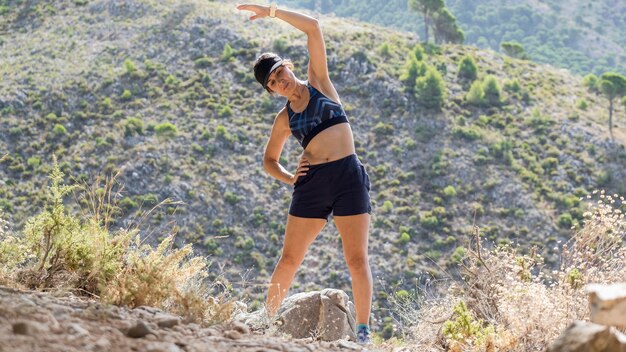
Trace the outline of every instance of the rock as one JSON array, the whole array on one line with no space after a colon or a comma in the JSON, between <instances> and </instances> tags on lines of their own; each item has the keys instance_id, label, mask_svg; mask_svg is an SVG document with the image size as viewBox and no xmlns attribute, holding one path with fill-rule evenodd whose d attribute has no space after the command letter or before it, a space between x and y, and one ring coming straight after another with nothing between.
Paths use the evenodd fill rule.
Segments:
<instances>
[{"instance_id":1,"label":"rock","mask_svg":"<svg viewBox=\"0 0 626 352\"><path fill-rule=\"evenodd\" d=\"M621 328L626 328L626 283L618 283L609 285L593 284L587 285L586 291L589 295L590 311L590 321L600 324L614 326Z\"/></svg>"},{"instance_id":2,"label":"rock","mask_svg":"<svg viewBox=\"0 0 626 352\"><path fill-rule=\"evenodd\" d=\"M78 336L88 336L90 335L89 331L84 328L78 324L77 323L73 323L68 326L68 328L69 332L73 335Z\"/></svg>"},{"instance_id":3,"label":"rock","mask_svg":"<svg viewBox=\"0 0 626 352\"><path fill-rule=\"evenodd\" d=\"M224 333L225 338L226 337L233 340L238 340L242 338L242 336L240 332L236 330L230 330Z\"/></svg>"},{"instance_id":4,"label":"rock","mask_svg":"<svg viewBox=\"0 0 626 352\"><path fill-rule=\"evenodd\" d=\"M235 321L231 323L231 329L232 329L241 333L242 334L249 334L250 332L250 330L248 326L241 322Z\"/></svg>"},{"instance_id":5,"label":"rock","mask_svg":"<svg viewBox=\"0 0 626 352\"><path fill-rule=\"evenodd\" d=\"M613 328L597 324L580 321L576 321L571 324L547 350L549 352L626 352L626 336L618 332Z\"/></svg>"},{"instance_id":6,"label":"rock","mask_svg":"<svg viewBox=\"0 0 626 352\"><path fill-rule=\"evenodd\" d=\"M127 330L126 335L129 337L136 338L140 338L144 337L149 334L153 334L153 332L149 327L144 321L139 320L136 324Z\"/></svg>"},{"instance_id":7,"label":"rock","mask_svg":"<svg viewBox=\"0 0 626 352\"><path fill-rule=\"evenodd\" d=\"M155 315L156 322L157 320L157 325L162 328L171 328L179 324L180 322L180 318L176 316L168 314L162 313Z\"/></svg>"},{"instance_id":8,"label":"rock","mask_svg":"<svg viewBox=\"0 0 626 352\"><path fill-rule=\"evenodd\" d=\"M288 334L295 338L318 337L325 341L333 341L341 339L355 339L355 312L353 304L349 302L347 294L341 290L331 289L296 294L285 299L278 312L279 332Z\"/></svg>"},{"instance_id":9,"label":"rock","mask_svg":"<svg viewBox=\"0 0 626 352\"><path fill-rule=\"evenodd\" d=\"M12 329L14 334L22 335L35 336L44 333L48 332L48 327L35 322L29 321L20 321L12 324Z\"/></svg>"}]
</instances>

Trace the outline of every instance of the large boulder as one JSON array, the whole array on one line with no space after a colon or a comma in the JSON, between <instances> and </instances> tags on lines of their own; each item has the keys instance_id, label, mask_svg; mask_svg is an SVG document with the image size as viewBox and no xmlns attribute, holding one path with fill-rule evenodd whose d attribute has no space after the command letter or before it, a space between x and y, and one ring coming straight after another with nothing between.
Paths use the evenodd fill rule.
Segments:
<instances>
[{"instance_id":1,"label":"large boulder","mask_svg":"<svg viewBox=\"0 0 626 352\"><path fill-rule=\"evenodd\" d=\"M548 349L547 352L626 352L626 336L615 330L614 328L598 324L580 321L576 321L570 325Z\"/></svg>"},{"instance_id":2,"label":"large boulder","mask_svg":"<svg viewBox=\"0 0 626 352\"><path fill-rule=\"evenodd\" d=\"M587 289L590 306L590 320L595 323L613 326L624 329L626 328L626 283L618 283L609 285L593 284L587 285Z\"/></svg>"},{"instance_id":3,"label":"large boulder","mask_svg":"<svg viewBox=\"0 0 626 352\"><path fill-rule=\"evenodd\" d=\"M300 293L291 296L285 299L277 313L278 331L290 335L294 338L303 338L312 337L327 341L333 341L341 339L355 340L355 311L353 303L349 301L348 295L343 290L329 289Z\"/></svg>"}]
</instances>

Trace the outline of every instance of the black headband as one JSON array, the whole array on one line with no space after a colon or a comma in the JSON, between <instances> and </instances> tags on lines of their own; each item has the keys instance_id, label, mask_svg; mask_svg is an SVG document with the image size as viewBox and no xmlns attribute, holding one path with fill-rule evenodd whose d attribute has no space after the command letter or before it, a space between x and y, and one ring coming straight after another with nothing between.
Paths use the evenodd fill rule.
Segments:
<instances>
[{"instance_id":1,"label":"black headband","mask_svg":"<svg viewBox=\"0 0 626 352\"><path fill-rule=\"evenodd\" d=\"M255 71L255 78L263 87L267 89L266 85L269 78L272 72L282 65L283 61L280 57L276 56L277 57L271 57L264 60L259 63Z\"/></svg>"}]
</instances>

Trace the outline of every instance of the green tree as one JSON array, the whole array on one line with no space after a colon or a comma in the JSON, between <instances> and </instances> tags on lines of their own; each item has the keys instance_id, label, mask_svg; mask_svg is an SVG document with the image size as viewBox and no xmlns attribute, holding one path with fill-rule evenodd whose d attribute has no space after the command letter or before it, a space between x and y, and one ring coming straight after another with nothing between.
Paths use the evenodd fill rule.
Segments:
<instances>
[{"instance_id":1,"label":"green tree","mask_svg":"<svg viewBox=\"0 0 626 352\"><path fill-rule=\"evenodd\" d=\"M445 99L445 85L440 73L432 66L427 68L425 76L416 78L416 85L415 83L417 101L427 108L434 109L438 109L442 106Z\"/></svg>"},{"instance_id":2,"label":"green tree","mask_svg":"<svg viewBox=\"0 0 626 352\"><path fill-rule=\"evenodd\" d=\"M409 8L413 10L422 14L424 18L424 23L425 31L424 42L428 43L429 39L429 28L431 25L431 18L433 14L445 7L444 0L408 0Z\"/></svg>"},{"instance_id":3,"label":"green tree","mask_svg":"<svg viewBox=\"0 0 626 352\"><path fill-rule=\"evenodd\" d=\"M472 81L476 79L477 75L477 67L474 58L470 55L465 55L461 60L458 67L458 76L462 78L467 79Z\"/></svg>"},{"instance_id":4,"label":"green tree","mask_svg":"<svg viewBox=\"0 0 626 352\"><path fill-rule=\"evenodd\" d=\"M598 86L598 78L596 75L592 74L587 74L583 79L582 84L590 91L595 93L599 93Z\"/></svg>"},{"instance_id":5,"label":"green tree","mask_svg":"<svg viewBox=\"0 0 626 352\"><path fill-rule=\"evenodd\" d=\"M403 71L399 79L405 84L406 90L410 92L414 92L416 80L420 77L424 76L426 72L426 65L421 61L423 58L423 51L419 51L416 46L416 49L412 50L408 55L406 63ZM421 49L421 46L418 47Z\"/></svg>"},{"instance_id":6,"label":"green tree","mask_svg":"<svg viewBox=\"0 0 626 352\"><path fill-rule=\"evenodd\" d=\"M485 101L484 93L481 81L476 80L472 84L469 91L465 97L465 101L471 105L480 106L484 105Z\"/></svg>"},{"instance_id":7,"label":"green tree","mask_svg":"<svg viewBox=\"0 0 626 352\"><path fill-rule=\"evenodd\" d=\"M457 24L456 19L448 9L444 7L432 15L435 40L436 43L455 43L462 44L465 38L464 33Z\"/></svg>"},{"instance_id":8,"label":"green tree","mask_svg":"<svg viewBox=\"0 0 626 352\"><path fill-rule=\"evenodd\" d=\"M488 105L493 106L499 106L501 103L501 89L494 76L489 75L484 78L482 88L483 88L485 101Z\"/></svg>"},{"instance_id":9,"label":"green tree","mask_svg":"<svg viewBox=\"0 0 626 352\"><path fill-rule=\"evenodd\" d=\"M514 58L526 60L528 57L525 51L525 50L521 44L514 42L505 42L501 43L501 48L505 54L509 56Z\"/></svg>"},{"instance_id":10,"label":"green tree","mask_svg":"<svg viewBox=\"0 0 626 352\"><path fill-rule=\"evenodd\" d=\"M614 102L615 98L620 99L626 95L626 77L614 72L607 72L602 74L598 82L598 87L600 91L609 101L609 131L612 139L613 138L612 127L612 123L614 106Z\"/></svg>"}]
</instances>

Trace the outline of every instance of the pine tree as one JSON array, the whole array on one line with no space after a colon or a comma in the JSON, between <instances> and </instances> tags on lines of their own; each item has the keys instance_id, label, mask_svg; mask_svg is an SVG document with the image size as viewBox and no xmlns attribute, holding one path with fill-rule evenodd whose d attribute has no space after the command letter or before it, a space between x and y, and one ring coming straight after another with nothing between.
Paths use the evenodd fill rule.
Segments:
<instances>
[{"instance_id":1,"label":"pine tree","mask_svg":"<svg viewBox=\"0 0 626 352\"><path fill-rule=\"evenodd\" d=\"M600 92L609 100L609 131L612 139L613 137L612 128L613 122L612 124L614 106L614 102L615 98L619 99L626 96L626 77L614 72L609 72L602 74L597 84Z\"/></svg>"},{"instance_id":2,"label":"pine tree","mask_svg":"<svg viewBox=\"0 0 626 352\"><path fill-rule=\"evenodd\" d=\"M442 42L462 44L465 38L463 32L457 24L456 19L448 9L444 7L434 13L432 17L433 21L434 33L436 43L442 43Z\"/></svg>"},{"instance_id":3,"label":"pine tree","mask_svg":"<svg viewBox=\"0 0 626 352\"><path fill-rule=\"evenodd\" d=\"M477 68L474 57L467 55L460 60L458 68L458 76L465 79L472 81L476 79L477 75Z\"/></svg>"},{"instance_id":4,"label":"pine tree","mask_svg":"<svg viewBox=\"0 0 626 352\"><path fill-rule=\"evenodd\" d=\"M439 72L433 67L431 66L427 68L425 76L417 78L415 86L417 101L428 109L440 109L444 102L445 98L445 87L444 82Z\"/></svg>"},{"instance_id":5,"label":"pine tree","mask_svg":"<svg viewBox=\"0 0 626 352\"><path fill-rule=\"evenodd\" d=\"M431 16L438 11L445 7L444 0L408 0L409 8L413 10L423 14L424 18L425 33L424 40L427 43L429 40L429 28L431 25Z\"/></svg>"}]
</instances>

